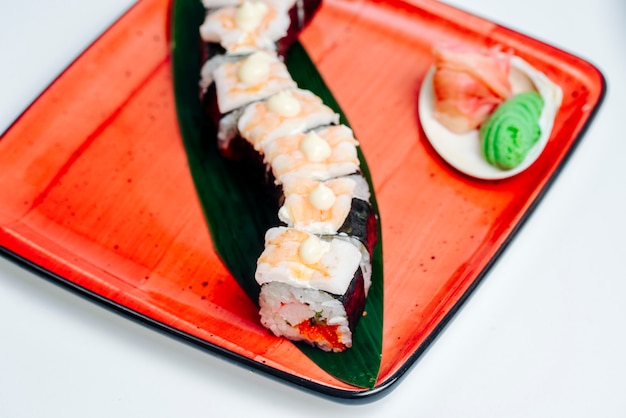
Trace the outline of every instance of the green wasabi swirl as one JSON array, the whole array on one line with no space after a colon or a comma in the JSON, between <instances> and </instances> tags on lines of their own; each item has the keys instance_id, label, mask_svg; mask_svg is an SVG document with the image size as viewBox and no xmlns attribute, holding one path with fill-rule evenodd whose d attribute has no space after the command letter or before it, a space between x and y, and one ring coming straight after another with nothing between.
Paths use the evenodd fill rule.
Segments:
<instances>
[{"instance_id":1,"label":"green wasabi swirl","mask_svg":"<svg viewBox=\"0 0 626 418\"><path fill-rule=\"evenodd\" d=\"M481 125L480 132L481 145L482 151L488 163L503 170L515 168L524 160L528 152L540 137L541 131L538 121L544 104L542 97L537 92L524 92L516 95L499 105L489 118Z\"/></svg>"}]
</instances>

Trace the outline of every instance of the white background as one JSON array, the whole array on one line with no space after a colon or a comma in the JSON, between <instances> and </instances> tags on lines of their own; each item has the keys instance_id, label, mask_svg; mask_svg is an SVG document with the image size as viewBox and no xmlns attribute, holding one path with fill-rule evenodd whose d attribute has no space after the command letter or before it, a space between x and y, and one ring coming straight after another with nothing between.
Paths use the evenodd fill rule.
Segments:
<instances>
[{"instance_id":1,"label":"white background","mask_svg":"<svg viewBox=\"0 0 626 418\"><path fill-rule=\"evenodd\" d=\"M626 267L626 176L623 171L626 152L626 3L622 0L528 0L515 2L495 0L453 0L456 5L579 55L598 65L607 78L608 90L604 104L572 157L533 215L447 329L396 388L381 400L363 405L344 405L318 397L230 363L119 316L0 258L0 417L210 417L233 416L268 417L300 416L321 417L353 415L361 417L626 417ZM11 1L0 1L0 132L4 130L47 85L133 2L129 0L31 0Z\"/></svg>"}]
</instances>

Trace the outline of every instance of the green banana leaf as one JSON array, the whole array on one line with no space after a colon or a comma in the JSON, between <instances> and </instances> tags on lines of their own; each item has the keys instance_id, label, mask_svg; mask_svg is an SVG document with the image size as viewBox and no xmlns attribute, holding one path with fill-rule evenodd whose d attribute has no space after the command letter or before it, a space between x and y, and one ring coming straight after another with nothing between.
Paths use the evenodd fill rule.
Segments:
<instances>
[{"instance_id":1,"label":"green banana leaf","mask_svg":"<svg viewBox=\"0 0 626 418\"><path fill-rule=\"evenodd\" d=\"M253 301L257 303L259 288L254 279L257 259L263 249L265 231L277 223L276 204L261 188L256 187L227 161L221 157L217 148L214 129L207 125L202 110L198 92L198 80L201 63L201 50L198 29L204 18L205 12L200 0L177 0L172 3L171 35L174 88L180 130L186 151L192 177L207 220L208 228L219 255L233 276ZM353 347L341 353L328 353L301 343L296 343L297 347L321 368L338 379L357 387L370 388L374 386L379 372L382 348L383 288L382 242L379 223L379 240L374 250L372 282L365 309L367 314L361 318L353 336ZM310 90L319 96L330 107L341 115L342 123L348 124L337 103L301 44L296 42L290 49L286 57L286 63L293 78L301 88ZM371 187L371 177L365 160L359 149L362 170ZM378 209L372 192L372 202L377 215Z\"/></svg>"}]
</instances>

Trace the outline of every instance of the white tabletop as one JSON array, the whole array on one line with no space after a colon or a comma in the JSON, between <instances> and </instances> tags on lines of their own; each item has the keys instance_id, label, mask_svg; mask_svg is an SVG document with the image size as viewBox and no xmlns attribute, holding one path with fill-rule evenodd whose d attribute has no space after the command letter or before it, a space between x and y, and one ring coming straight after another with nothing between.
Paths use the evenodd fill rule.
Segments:
<instances>
[{"instance_id":1,"label":"white tabletop","mask_svg":"<svg viewBox=\"0 0 626 418\"><path fill-rule=\"evenodd\" d=\"M604 104L571 158L534 213L454 320L393 391L378 401L363 405L346 405L320 398L236 365L133 322L33 274L0 257L0 417L192 417L225 416L276 417L291 416L326 417L354 413L361 417L626 417L626 302L626 220L626 177L624 173L626 101L626 3L622 0L532 0L513 2L494 0L455 0L450 2L595 62L607 78L608 89ZM102 0L98 2L71 0L4 0L0 7L0 133L5 129L72 59L133 2L129 0Z\"/></svg>"}]
</instances>

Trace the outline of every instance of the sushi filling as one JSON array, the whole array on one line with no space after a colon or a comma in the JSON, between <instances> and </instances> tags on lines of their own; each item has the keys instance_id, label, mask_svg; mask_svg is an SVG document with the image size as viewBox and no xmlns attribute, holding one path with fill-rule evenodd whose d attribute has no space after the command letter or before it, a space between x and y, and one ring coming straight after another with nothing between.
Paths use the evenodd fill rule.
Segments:
<instances>
[{"instance_id":1,"label":"sushi filling","mask_svg":"<svg viewBox=\"0 0 626 418\"><path fill-rule=\"evenodd\" d=\"M361 303L354 303L344 306L341 299L332 294L314 289L298 288L285 283L277 282L269 282L262 286L259 300L261 320L262 324L269 329L277 336L285 337L297 341L304 341L325 351L340 352L352 346L352 334L350 316L357 317L362 314L362 309L352 312L346 311ZM361 292L363 301L365 296Z\"/></svg>"}]
</instances>

